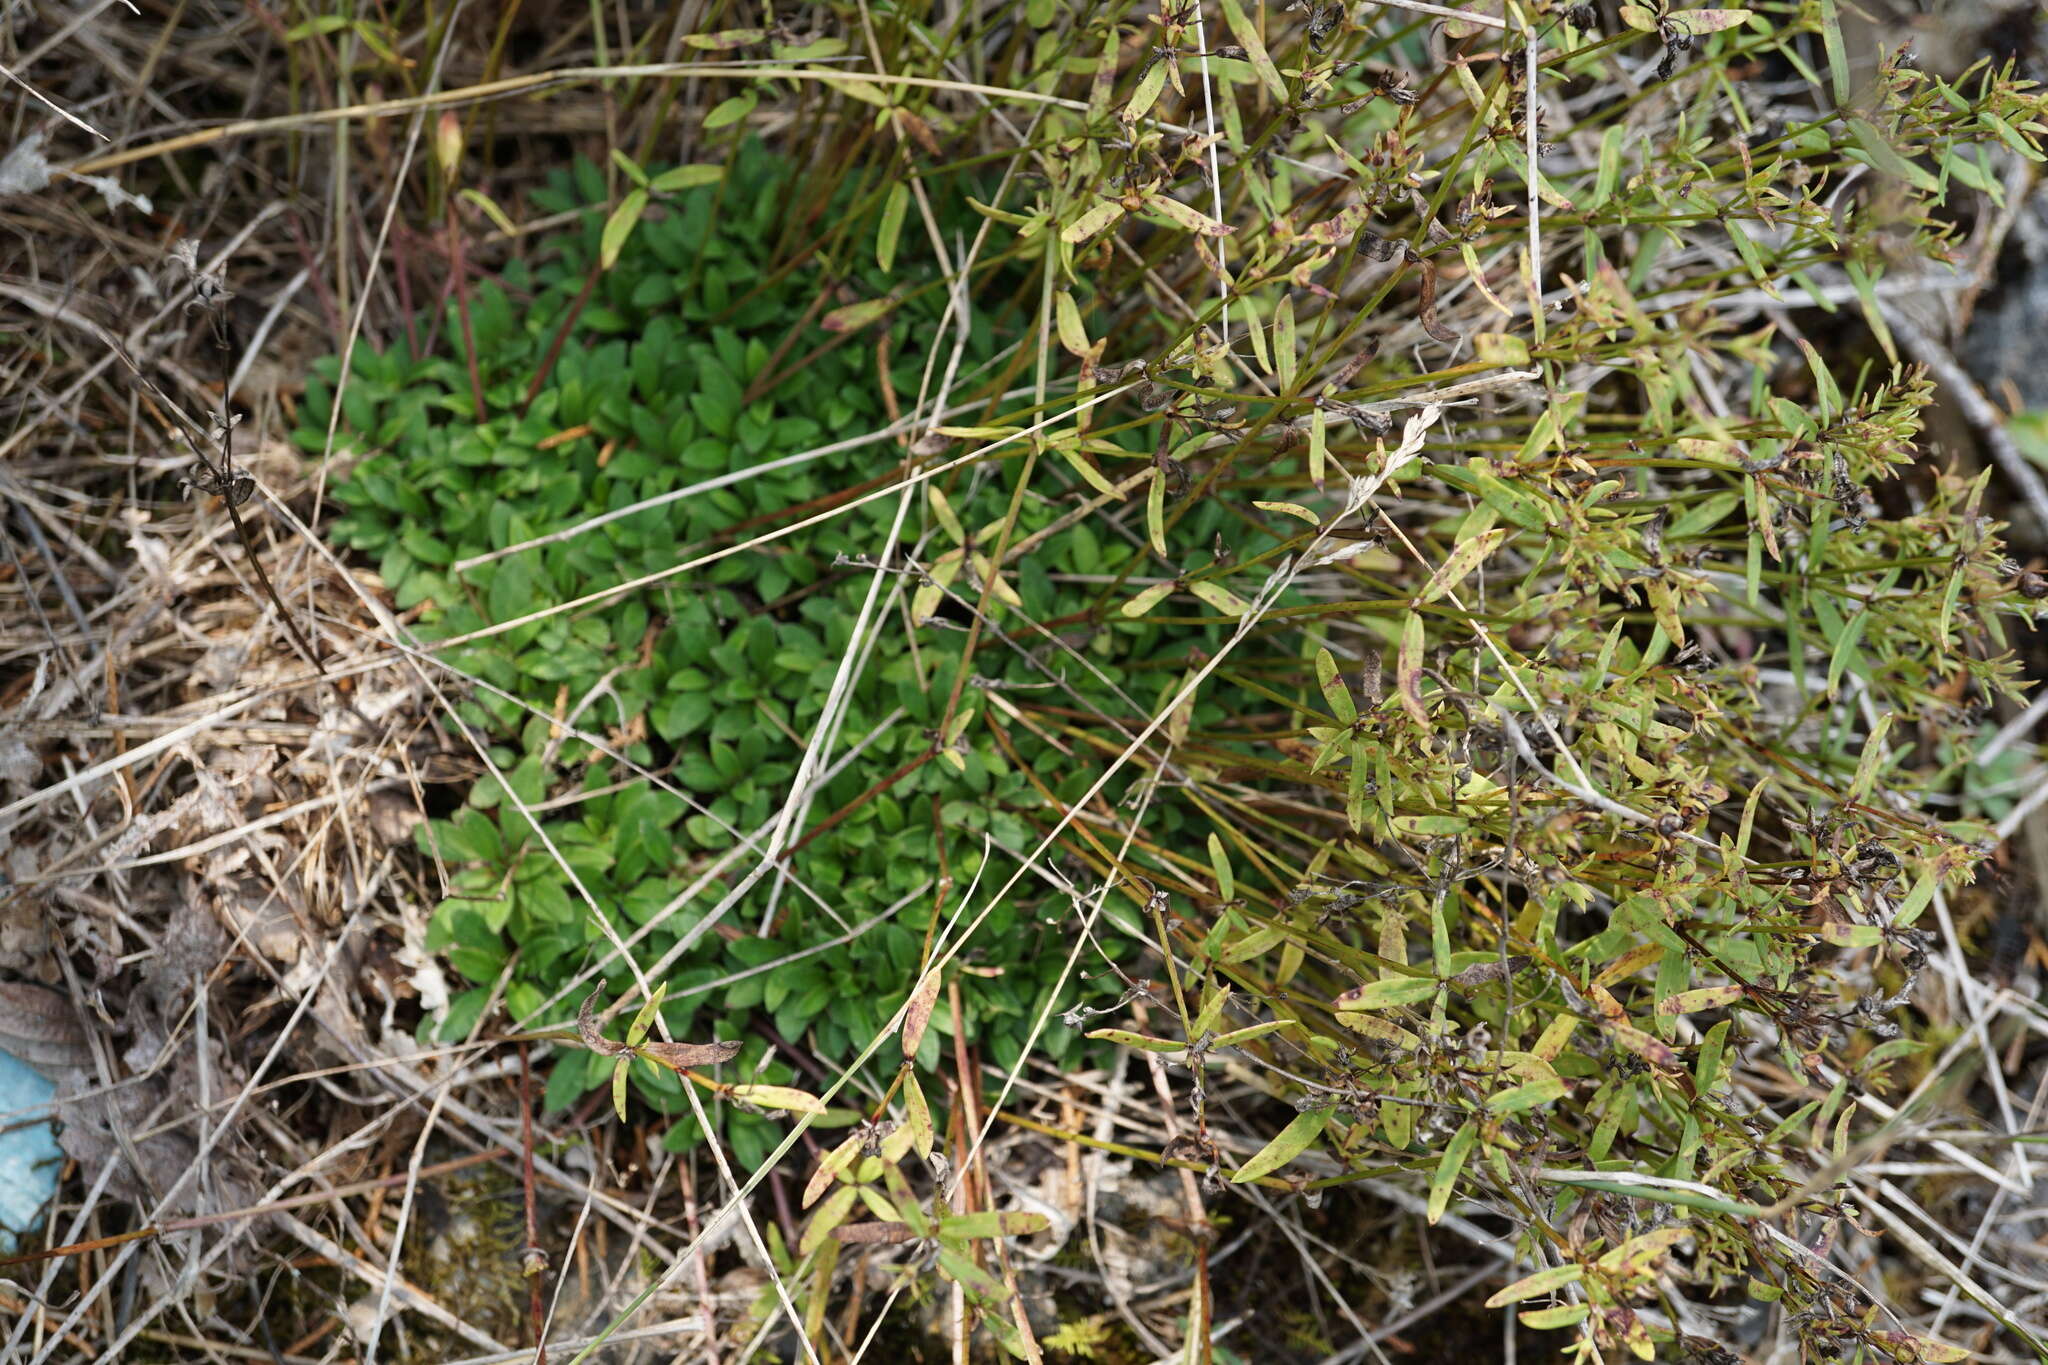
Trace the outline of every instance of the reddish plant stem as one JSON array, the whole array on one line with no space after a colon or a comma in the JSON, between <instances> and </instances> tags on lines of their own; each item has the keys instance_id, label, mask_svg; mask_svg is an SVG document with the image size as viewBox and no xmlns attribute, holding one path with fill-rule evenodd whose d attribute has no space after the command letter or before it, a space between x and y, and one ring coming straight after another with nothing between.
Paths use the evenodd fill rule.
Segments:
<instances>
[{"instance_id":1,"label":"reddish plant stem","mask_svg":"<svg viewBox=\"0 0 2048 1365\"><path fill-rule=\"evenodd\" d=\"M521 1150L527 1261L525 1268L530 1287L530 1317L535 1350L535 1365L546 1365L545 1326L543 1287L545 1259L538 1240L535 1186L530 1057L527 1043L523 1040L518 1043L520 1066L520 1109L522 1121L522 1146Z\"/></svg>"},{"instance_id":2,"label":"reddish plant stem","mask_svg":"<svg viewBox=\"0 0 2048 1365\"><path fill-rule=\"evenodd\" d=\"M484 422L486 413L472 323L461 227L454 200L450 195L447 204L447 221L452 272L473 403L473 421Z\"/></svg>"},{"instance_id":3,"label":"reddish plant stem","mask_svg":"<svg viewBox=\"0 0 2048 1365\"><path fill-rule=\"evenodd\" d=\"M548 351L530 383L521 407L522 418L538 395L557 361L570 331L591 297L596 282L602 272L599 263L593 261L581 291L566 313L551 342Z\"/></svg>"}]
</instances>

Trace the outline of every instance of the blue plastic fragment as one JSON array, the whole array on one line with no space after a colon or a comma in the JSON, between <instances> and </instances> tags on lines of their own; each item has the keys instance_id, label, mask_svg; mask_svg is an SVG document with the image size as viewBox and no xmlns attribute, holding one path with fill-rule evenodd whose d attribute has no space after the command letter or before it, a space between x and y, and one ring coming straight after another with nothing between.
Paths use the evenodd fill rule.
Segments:
<instances>
[{"instance_id":1,"label":"blue plastic fragment","mask_svg":"<svg viewBox=\"0 0 2048 1365\"><path fill-rule=\"evenodd\" d=\"M45 1207L55 1195L62 1159L53 1123L26 1113L47 1104L55 1090L55 1084L12 1055L0 1050L0 1254L14 1253L19 1237L37 1227Z\"/></svg>"}]
</instances>

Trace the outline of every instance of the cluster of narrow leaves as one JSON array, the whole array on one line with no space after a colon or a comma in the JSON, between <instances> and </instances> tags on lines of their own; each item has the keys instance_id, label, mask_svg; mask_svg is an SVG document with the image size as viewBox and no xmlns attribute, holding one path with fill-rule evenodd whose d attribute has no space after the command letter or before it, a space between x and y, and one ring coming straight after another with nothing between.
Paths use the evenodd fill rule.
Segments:
<instances>
[{"instance_id":1,"label":"cluster of narrow leaves","mask_svg":"<svg viewBox=\"0 0 2048 1365\"><path fill-rule=\"evenodd\" d=\"M1999 210L2002 162L2041 159L2045 105L2031 87L1987 66L1944 80L1890 55L1854 92L1831 3L1711 10L1627 6L1623 31L1599 33L1592 7L1522 6L1445 25L1377 9L1368 23L1324 5L1220 10L1233 45L1199 50L1194 6L1145 15L1149 56L1136 61L1112 13L1041 36L1040 51L1090 71L1085 107L1045 115L1064 154L1025 201L983 208L1044 248L1056 273L1055 331L1088 387L1142 380L1099 420L1151 431L1154 469L1107 480L1152 504L1131 514L1168 581L1105 586L1092 618L1225 623L1268 603L1214 676L1261 697L1261 713L1177 737L1178 797L1202 809L1214 832L1157 854L1129 894L1156 901L1179 1037L1095 1031L1202 1069L1229 1055L1301 1112L1238 1176L1290 1174L1309 1191L1406 1171L1426 1187L1431 1220L1468 1203L1510 1217L1537 1272L1502 1295L1590 1358L1614 1346L1647 1359L1677 1331L1671 1292L1782 1301L1809 1349L1899 1360L1955 1359L1791 1243L1884 1226L1850 1178L1859 1155L1900 1140L1858 1101L1914 1085L1932 1058L1921 1000L1937 898L1966 880L1991 844L1969 773L1981 717L2022 683L2008 630L2039 598L2002 545L1991 478L1931 457L1920 435L1932 385L1897 355L1878 287L1895 270L1942 267L1972 216ZM1429 441L1366 508L1348 513L1344 490L1401 464L1385 437L1428 398ZM1233 518L1224 553L1190 572L1187 511L1224 504ZM1147 289L1122 263L1181 285L1189 310L1129 329ZM1950 1281L2010 1333L2032 1336L1966 1274ZM1790 103L1746 87L1762 71L1804 92ZM1188 592L1214 614L1173 615ZM1574 126L1548 125L1568 94Z\"/></svg>"}]
</instances>

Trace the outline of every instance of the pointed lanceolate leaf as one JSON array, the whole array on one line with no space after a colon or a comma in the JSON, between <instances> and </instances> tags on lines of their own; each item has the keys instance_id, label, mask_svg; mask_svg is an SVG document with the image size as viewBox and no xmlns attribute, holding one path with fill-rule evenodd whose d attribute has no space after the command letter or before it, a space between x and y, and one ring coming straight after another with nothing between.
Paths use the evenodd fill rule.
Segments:
<instances>
[{"instance_id":1,"label":"pointed lanceolate leaf","mask_svg":"<svg viewBox=\"0 0 2048 1365\"><path fill-rule=\"evenodd\" d=\"M615 264L649 200L648 190L636 188L627 194L605 223L600 240L600 265L603 270L610 270Z\"/></svg>"},{"instance_id":2,"label":"pointed lanceolate leaf","mask_svg":"<svg viewBox=\"0 0 2048 1365\"><path fill-rule=\"evenodd\" d=\"M1240 0L1221 0L1222 15L1232 35L1243 48L1260 80L1276 102L1286 102L1287 87L1265 46L1259 29L1246 13Z\"/></svg>"},{"instance_id":3,"label":"pointed lanceolate leaf","mask_svg":"<svg viewBox=\"0 0 2048 1365\"><path fill-rule=\"evenodd\" d=\"M1109 1041L1121 1046L1156 1052L1180 1052L1187 1046L1181 1042L1142 1035L1126 1030L1105 1028L1090 1031L1086 1036L1091 1039Z\"/></svg>"},{"instance_id":4,"label":"pointed lanceolate leaf","mask_svg":"<svg viewBox=\"0 0 2048 1365\"><path fill-rule=\"evenodd\" d=\"M745 1084L733 1086L727 1093L733 1100L766 1108L813 1114L823 1114L826 1107L821 1100L807 1092L789 1087L770 1085Z\"/></svg>"},{"instance_id":5,"label":"pointed lanceolate leaf","mask_svg":"<svg viewBox=\"0 0 2048 1365\"><path fill-rule=\"evenodd\" d=\"M1496 1293L1486 1301L1484 1307L1494 1309L1548 1294L1583 1279L1584 1266L1572 1263L1543 1270L1522 1278Z\"/></svg>"},{"instance_id":6,"label":"pointed lanceolate leaf","mask_svg":"<svg viewBox=\"0 0 2048 1365\"><path fill-rule=\"evenodd\" d=\"M969 1240L1028 1235L1047 1230L1050 1226L1050 1219L1042 1214L1012 1211L979 1211L960 1215L942 1215L937 1233L942 1239Z\"/></svg>"},{"instance_id":7,"label":"pointed lanceolate leaf","mask_svg":"<svg viewBox=\"0 0 2048 1365\"><path fill-rule=\"evenodd\" d=\"M1163 559L1167 557L1164 518L1164 499L1166 476L1163 471L1155 470L1148 486L1146 510L1147 537L1154 551Z\"/></svg>"},{"instance_id":8,"label":"pointed lanceolate leaf","mask_svg":"<svg viewBox=\"0 0 2048 1365\"><path fill-rule=\"evenodd\" d=\"M1427 603L1453 590L1462 580L1487 559L1509 534L1508 528L1495 528L1468 539L1455 546L1434 573L1417 598L1418 603Z\"/></svg>"},{"instance_id":9,"label":"pointed lanceolate leaf","mask_svg":"<svg viewBox=\"0 0 2048 1365\"><path fill-rule=\"evenodd\" d=\"M1232 1183L1244 1183L1258 1179L1285 1166L1303 1153L1322 1133L1334 1115L1334 1107L1301 1112L1259 1152L1249 1159L1231 1177Z\"/></svg>"},{"instance_id":10,"label":"pointed lanceolate leaf","mask_svg":"<svg viewBox=\"0 0 2048 1365\"><path fill-rule=\"evenodd\" d=\"M816 1202L840 1172L847 1169L859 1159L863 1136L857 1131L823 1157L803 1191L801 1206L807 1208Z\"/></svg>"},{"instance_id":11,"label":"pointed lanceolate leaf","mask_svg":"<svg viewBox=\"0 0 2048 1365\"><path fill-rule=\"evenodd\" d=\"M1663 1015L1676 1015L1722 1008L1735 1003L1743 998L1745 992L1741 985L1730 985L1704 987L1675 993L1657 1003L1656 1013Z\"/></svg>"},{"instance_id":12,"label":"pointed lanceolate leaf","mask_svg":"<svg viewBox=\"0 0 2048 1365\"><path fill-rule=\"evenodd\" d=\"M1061 239L1068 244L1077 244L1090 238L1115 223L1125 212L1121 203L1115 200L1104 200L1083 213L1061 231Z\"/></svg>"},{"instance_id":13,"label":"pointed lanceolate leaf","mask_svg":"<svg viewBox=\"0 0 2048 1365\"><path fill-rule=\"evenodd\" d=\"M915 1056L933 1011L940 983L940 971L935 968L926 972L912 993L907 1004L902 1039L902 1054L907 1059Z\"/></svg>"},{"instance_id":14,"label":"pointed lanceolate leaf","mask_svg":"<svg viewBox=\"0 0 2048 1365\"><path fill-rule=\"evenodd\" d=\"M626 1040L629 1046L637 1047L646 1037L655 1014L666 992L666 982L655 988L636 1015L629 1027Z\"/></svg>"},{"instance_id":15,"label":"pointed lanceolate leaf","mask_svg":"<svg viewBox=\"0 0 2048 1365\"><path fill-rule=\"evenodd\" d=\"M1426 1214L1428 1223L1434 1225L1440 1221L1449 1204L1460 1171L1476 1140L1477 1135L1476 1120L1467 1120L1450 1139L1444 1151L1430 1185Z\"/></svg>"},{"instance_id":16,"label":"pointed lanceolate leaf","mask_svg":"<svg viewBox=\"0 0 2048 1365\"><path fill-rule=\"evenodd\" d=\"M1414 1003L1427 999L1438 989L1438 982L1428 977L1396 975L1362 985L1340 994L1334 1003L1337 1009L1349 1011L1364 1011Z\"/></svg>"},{"instance_id":17,"label":"pointed lanceolate leaf","mask_svg":"<svg viewBox=\"0 0 2048 1365\"><path fill-rule=\"evenodd\" d=\"M906 1126L911 1130L913 1143L922 1158L929 1159L934 1148L935 1130L927 1102L914 1072L907 1069L904 1074L905 1089Z\"/></svg>"},{"instance_id":18,"label":"pointed lanceolate leaf","mask_svg":"<svg viewBox=\"0 0 2048 1365\"><path fill-rule=\"evenodd\" d=\"M828 332L847 333L859 331L886 316L895 309L899 301L891 295L880 298L865 300L831 310L820 320L820 326Z\"/></svg>"},{"instance_id":19,"label":"pointed lanceolate leaf","mask_svg":"<svg viewBox=\"0 0 2048 1365\"><path fill-rule=\"evenodd\" d=\"M1421 726L1428 729L1430 721L1420 693L1424 647L1424 624L1420 613L1409 612L1404 622L1397 658L1396 683L1403 709Z\"/></svg>"},{"instance_id":20,"label":"pointed lanceolate leaf","mask_svg":"<svg viewBox=\"0 0 2048 1365\"><path fill-rule=\"evenodd\" d=\"M1167 194L1158 193L1146 196L1147 206L1185 228L1201 236L1220 237L1229 235L1234 229L1215 220Z\"/></svg>"},{"instance_id":21,"label":"pointed lanceolate leaf","mask_svg":"<svg viewBox=\"0 0 2048 1365\"><path fill-rule=\"evenodd\" d=\"M706 163L694 163L675 167L654 177L650 186L656 193L672 193L719 182L724 177L725 169L722 165Z\"/></svg>"},{"instance_id":22,"label":"pointed lanceolate leaf","mask_svg":"<svg viewBox=\"0 0 2048 1365\"><path fill-rule=\"evenodd\" d=\"M1214 581L1198 581L1188 584L1188 591L1221 613L1234 618L1242 616L1250 610L1250 604L1236 594Z\"/></svg>"},{"instance_id":23,"label":"pointed lanceolate leaf","mask_svg":"<svg viewBox=\"0 0 2048 1365\"><path fill-rule=\"evenodd\" d=\"M1341 678L1335 659L1327 649L1320 649L1316 661L1316 670L1319 686L1334 716L1341 724L1349 725L1357 719L1357 709L1348 687Z\"/></svg>"},{"instance_id":24,"label":"pointed lanceolate leaf","mask_svg":"<svg viewBox=\"0 0 2048 1365\"><path fill-rule=\"evenodd\" d=\"M1119 609L1125 617L1136 618L1144 616L1174 591L1177 585L1173 580L1164 583L1152 585L1142 590Z\"/></svg>"}]
</instances>

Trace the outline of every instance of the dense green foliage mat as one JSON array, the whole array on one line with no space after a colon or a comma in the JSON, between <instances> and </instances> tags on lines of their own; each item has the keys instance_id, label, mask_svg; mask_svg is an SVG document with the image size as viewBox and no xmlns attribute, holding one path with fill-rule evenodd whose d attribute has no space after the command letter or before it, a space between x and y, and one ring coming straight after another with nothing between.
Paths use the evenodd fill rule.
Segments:
<instances>
[{"instance_id":1,"label":"dense green foliage mat","mask_svg":"<svg viewBox=\"0 0 2048 1365\"><path fill-rule=\"evenodd\" d=\"M1189 646L1214 643L1223 628L1117 621L1066 640L1031 631L982 648L952 733L937 735L973 599L957 541L1003 518L1014 464L963 470L951 493L916 497L906 534L955 600L911 577L860 646L867 653L785 881L772 870L706 934L700 922L759 857L745 844L773 827L853 633L896 508L891 496L685 575L444 650L443 660L484 683L455 708L505 776L478 781L459 812L423 827L421 846L445 865L452 893L434 914L432 940L471 983L438 1026L442 1038L467 1034L504 974L508 1012L523 1024L561 1024L575 1009L564 985L608 956L599 913L669 985L665 1015L676 1036L748 1038L737 1072L770 1084L791 1079L749 1017L832 1064L850 1059L900 1007L926 956L935 905L959 910L985 840L1022 856L1050 825L1027 766L1063 804L1084 794L1101 764L1016 725L1003 745L976 720L976 697L1009 687L1064 688L1077 716L1132 715L1179 679ZM537 208L580 215L577 226L518 260L416 344L355 351L340 424L359 456L338 485L333 539L371 556L422 640L447 640L583 598L790 521L817 499L898 469L905 452L893 438L791 463L791 457L887 427L871 327L852 345L817 308L818 270L770 271L792 169L750 145L720 180L665 195L638 223L575 317L551 369L545 360L604 246L603 178L587 163L553 177ZM1054 996L1075 939L1066 898L1029 885L977 927L961 959L976 976L963 1004L967 1034L999 1068L1015 1066L1040 1019L1042 1056L1063 1065L1092 1047L1057 1016L1119 987L1104 961L1124 955L1125 940L1108 922L1065 993ZM1134 555L1082 518L1036 542L1012 572L1014 603L994 602L987 628L1084 612L1095 594L1055 580L1112 574ZM906 252L891 277L840 282L897 302L887 326L895 392L914 396L946 298ZM571 1050L554 1065L547 1100L557 1106L608 1079L606 1058ZM721 479L730 481L471 568L458 565L667 493ZM980 383L1010 316L976 310L960 383ZM338 361L325 360L307 389L300 443L322 448ZM636 1093L666 1113L685 1108L677 1076L636 1066ZM1014 538L1046 532L1065 507L1039 496L1024 500ZM731 1134L743 1158L759 1156L769 1125L740 1114ZM486 418L474 421L466 337L472 337ZM930 1065L953 1018L941 1008L920 1055ZM1181 817L1162 805L1153 831L1169 836ZM622 990L632 978L614 957L602 974ZM904 624L912 608L933 618L913 635Z\"/></svg>"}]
</instances>

